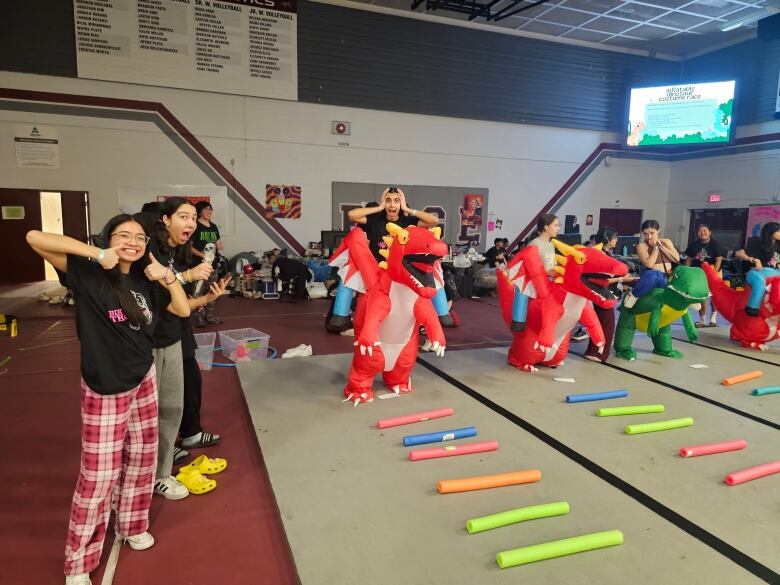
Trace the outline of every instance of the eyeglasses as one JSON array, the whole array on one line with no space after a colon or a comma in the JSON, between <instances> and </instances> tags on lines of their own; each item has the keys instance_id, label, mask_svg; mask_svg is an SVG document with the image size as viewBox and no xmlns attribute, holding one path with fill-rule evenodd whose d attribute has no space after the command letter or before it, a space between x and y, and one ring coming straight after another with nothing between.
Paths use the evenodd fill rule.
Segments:
<instances>
[{"instance_id":1,"label":"eyeglasses","mask_svg":"<svg viewBox=\"0 0 780 585\"><path fill-rule=\"evenodd\" d=\"M111 234L111 237L117 237L121 243L130 243L132 240L139 244L146 246L150 239L149 237L143 234L133 234L129 232L124 231Z\"/></svg>"}]
</instances>

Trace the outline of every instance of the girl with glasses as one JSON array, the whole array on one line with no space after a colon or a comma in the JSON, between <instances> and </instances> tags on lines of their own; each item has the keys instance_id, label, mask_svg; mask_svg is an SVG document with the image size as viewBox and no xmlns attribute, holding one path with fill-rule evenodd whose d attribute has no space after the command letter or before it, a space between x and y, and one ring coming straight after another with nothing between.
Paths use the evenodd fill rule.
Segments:
<instances>
[{"instance_id":1,"label":"girl with glasses","mask_svg":"<svg viewBox=\"0 0 780 585\"><path fill-rule=\"evenodd\" d=\"M154 540L147 530L157 456L157 426L158 404L153 350L153 334L155 322L162 311L185 317L190 312L185 293L172 271L155 261L144 262L148 238L144 226L132 215L118 215L108 222L98 239L102 249L62 235L32 231L27 234L27 241L35 251L63 274L62 280L74 293L76 300L76 323L81 349L81 390L82 446L80 473L72 501L65 555L66 585L90 585L89 574L99 563L113 501L116 509L115 533L136 551L152 547ZM153 293L156 289L165 290L169 300L165 305L156 305Z\"/></svg>"}]
</instances>

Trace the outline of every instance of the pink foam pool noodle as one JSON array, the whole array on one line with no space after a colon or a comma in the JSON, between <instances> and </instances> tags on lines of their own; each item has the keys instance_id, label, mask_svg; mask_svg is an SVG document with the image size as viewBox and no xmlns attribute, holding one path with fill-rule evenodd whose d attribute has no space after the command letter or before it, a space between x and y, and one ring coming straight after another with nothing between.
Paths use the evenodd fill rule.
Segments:
<instances>
[{"instance_id":1,"label":"pink foam pool noodle","mask_svg":"<svg viewBox=\"0 0 780 585\"><path fill-rule=\"evenodd\" d=\"M756 479L780 472L780 460L771 462L730 473L725 478L725 483L732 486L747 482Z\"/></svg>"},{"instance_id":2,"label":"pink foam pool noodle","mask_svg":"<svg viewBox=\"0 0 780 585\"><path fill-rule=\"evenodd\" d=\"M683 457L693 457L705 455L721 453L736 450L744 449L747 445L746 440L734 440L722 442L680 448L680 455Z\"/></svg>"},{"instance_id":3,"label":"pink foam pool noodle","mask_svg":"<svg viewBox=\"0 0 780 585\"><path fill-rule=\"evenodd\" d=\"M425 421L438 418L449 416L454 413L454 409L450 408L444 408L435 410L415 413L399 417L384 419L377 421L376 428L382 429Z\"/></svg>"},{"instance_id":4,"label":"pink foam pool noodle","mask_svg":"<svg viewBox=\"0 0 780 585\"><path fill-rule=\"evenodd\" d=\"M497 450L499 445L496 440L472 443L457 445L450 445L441 447L418 450L409 452L409 461L415 461L478 453Z\"/></svg>"}]
</instances>

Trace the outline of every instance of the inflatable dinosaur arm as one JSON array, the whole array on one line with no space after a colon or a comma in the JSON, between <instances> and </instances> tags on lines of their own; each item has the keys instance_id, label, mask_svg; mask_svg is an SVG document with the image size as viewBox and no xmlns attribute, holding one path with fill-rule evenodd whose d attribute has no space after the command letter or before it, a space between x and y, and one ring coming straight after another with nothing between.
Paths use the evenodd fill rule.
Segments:
<instances>
[{"instance_id":1,"label":"inflatable dinosaur arm","mask_svg":"<svg viewBox=\"0 0 780 585\"><path fill-rule=\"evenodd\" d=\"M443 356L444 351L446 347L446 341L442 327L437 314L432 304L429 299L420 298L415 302L414 311L414 315L416 322L423 325L428 339L432 345L432 349L439 357Z\"/></svg>"},{"instance_id":2,"label":"inflatable dinosaur arm","mask_svg":"<svg viewBox=\"0 0 780 585\"><path fill-rule=\"evenodd\" d=\"M365 317L354 345L360 350L361 355L372 354L373 347L379 345L378 338L379 328L382 322L389 313L391 308L391 304L390 299L386 292L380 291L378 286L367 293L365 305L366 306Z\"/></svg>"},{"instance_id":3,"label":"inflatable dinosaur arm","mask_svg":"<svg viewBox=\"0 0 780 585\"><path fill-rule=\"evenodd\" d=\"M555 346L555 328L557 323L563 316L565 310L563 304L558 301L552 294L549 294L541 300L541 325L538 337L538 348L544 351Z\"/></svg>"},{"instance_id":4,"label":"inflatable dinosaur arm","mask_svg":"<svg viewBox=\"0 0 780 585\"><path fill-rule=\"evenodd\" d=\"M590 338L595 345L600 348L604 347L606 340L603 329L592 304L593 303L587 302L584 307L580 317L580 321L584 326L588 332Z\"/></svg>"},{"instance_id":5,"label":"inflatable dinosaur arm","mask_svg":"<svg viewBox=\"0 0 780 585\"><path fill-rule=\"evenodd\" d=\"M693 320L691 318L689 313L685 313L682 317L682 322L687 336L690 342L696 342L698 339L698 334L695 327Z\"/></svg>"},{"instance_id":6,"label":"inflatable dinosaur arm","mask_svg":"<svg viewBox=\"0 0 780 585\"><path fill-rule=\"evenodd\" d=\"M657 335L660 329L661 307L660 305L656 305L652 310L649 317L647 328L647 332L649 336L653 337Z\"/></svg>"}]
</instances>

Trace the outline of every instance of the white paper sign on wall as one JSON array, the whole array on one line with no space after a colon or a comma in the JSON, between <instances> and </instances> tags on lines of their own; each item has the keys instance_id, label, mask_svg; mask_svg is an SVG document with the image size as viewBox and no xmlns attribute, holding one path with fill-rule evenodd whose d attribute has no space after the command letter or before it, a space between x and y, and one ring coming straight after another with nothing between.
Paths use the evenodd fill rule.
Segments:
<instances>
[{"instance_id":1,"label":"white paper sign on wall","mask_svg":"<svg viewBox=\"0 0 780 585\"><path fill-rule=\"evenodd\" d=\"M57 128L31 124L16 124L14 128L14 138L17 163L17 167L45 168L58 169L60 165L59 160L59 144Z\"/></svg>"}]
</instances>

